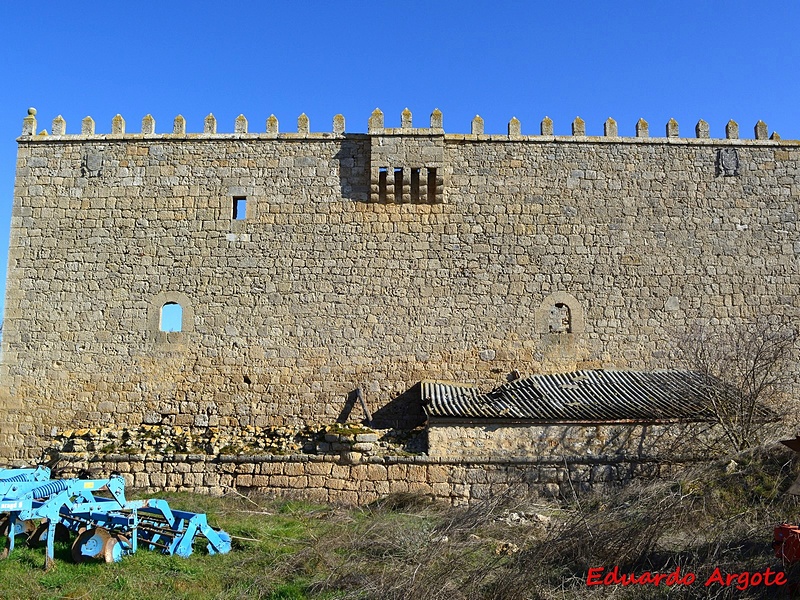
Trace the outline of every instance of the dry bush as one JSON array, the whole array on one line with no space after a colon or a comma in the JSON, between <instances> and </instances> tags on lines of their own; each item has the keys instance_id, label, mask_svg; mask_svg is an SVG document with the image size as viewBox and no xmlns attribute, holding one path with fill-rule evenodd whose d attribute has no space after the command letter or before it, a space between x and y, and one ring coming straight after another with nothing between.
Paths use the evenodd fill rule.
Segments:
<instances>
[{"instance_id":1,"label":"dry bush","mask_svg":"<svg viewBox=\"0 0 800 600\"><path fill-rule=\"evenodd\" d=\"M741 325L729 330L705 326L680 336L671 352L671 359L683 367L704 374L711 380L722 383L711 390L710 397L716 422L721 428L731 450L735 452L759 445L767 434L775 431L775 422L783 418L789 407L789 391L794 383L794 370L798 357L798 330L773 318L763 318L755 322Z\"/></svg>"},{"instance_id":2,"label":"dry bush","mask_svg":"<svg viewBox=\"0 0 800 600\"><path fill-rule=\"evenodd\" d=\"M772 529L781 522L800 518L798 500L783 494L798 474L791 451L771 446L753 450L709 464L696 466L669 480L638 481L619 489L606 489L562 503L506 495L465 508L452 508L409 497L395 497L364 510L355 521L316 541L306 554L325 556L323 574L311 587L312 595L336 594L337 598L396 600L414 598L458 600L486 599L501 600L585 598L766 598L775 593L774 588L753 588L746 593L717 586L705 588L702 584L716 565L726 572L763 571L765 567L784 570L771 554ZM682 589L646 586L587 588L586 578L589 567L619 565L621 573L669 573L679 565L683 572L695 572L700 583ZM532 518L524 522L511 522L509 513L546 514L550 520L547 526Z\"/></svg>"}]
</instances>

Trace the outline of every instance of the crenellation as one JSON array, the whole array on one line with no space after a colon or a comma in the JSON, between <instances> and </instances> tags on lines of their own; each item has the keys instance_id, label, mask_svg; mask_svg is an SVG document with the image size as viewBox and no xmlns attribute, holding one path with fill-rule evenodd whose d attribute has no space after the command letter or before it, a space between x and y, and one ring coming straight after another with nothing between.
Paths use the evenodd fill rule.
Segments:
<instances>
[{"instance_id":1,"label":"crenellation","mask_svg":"<svg viewBox=\"0 0 800 600\"><path fill-rule=\"evenodd\" d=\"M406 107L401 114L401 129L412 129L412 115L411 111Z\"/></svg>"},{"instance_id":2,"label":"crenellation","mask_svg":"<svg viewBox=\"0 0 800 600\"><path fill-rule=\"evenodd\" d=\"M586 137L586 128L584 120L577 116L573 121L571 126L572 136L575 137Z\"/></svg>"},{"instance_id":3,"label":"crenellation","mask_svg":"<svg viewBox=\"0 0 800 600\"><path fill-rule=\"evenodd\" d=\"M148 114L142 120L141 131L142 135L153 135L156 133L155 128L156 127L155 120L152 115Z\"/></svg>"},{"instance_id":4,"label":"crenellation","mask_svg":"<svg viewBox=\"0 0 800 600\"><path fill-rule=\"evenodd\" d=\"M308 135L310 126L309 124L308 117L305 112L297 118L297 133L301 135Z\"/></svg>"},{"instance_id":5,"label":"crenellation","mask_svg":"<svg viewBox=\"0 0 800 600\"><path fill-rule=\"evenodd\" d=\"M679 126L677 122L674 118L670 118L666 125L666 138L679 138Z\"/></svg>"},{"instance_id":6,"label":"crenellation","mask_svg":"<svg viewBox=\"0 0 800 600\"><path fill-rule=\"evenodd\" d=\"M604 137L618 137L618 124L614 119L609 117L604 124Z\"/></svg>"},{"instance_id":7,"label":"crenellation","mask_svg":"<svg viewBox=\"0 0 800 600\"><path fill-rule=\"evenodd\" d=\"M29 108L26 117L23 119L22 136L32 136L36 134L36 130L37 126L36 116L37 112L35 108Z\"/></svg>"},{"instance_id":8,"label":"crenellation","mask_svg":"<svg viewBox=\"0 0 800 600\"><path fill-rule=\"evenodd\" d=\"M635 128L637 138L649 138L649 124L641 117L637 122Z\"/></svg>"},{"instance_id":9,"label":"crenellation","mask_svg":"<svg viewBox=\"0 0 800 600\"><path fill-rule=\"evenodd\" d=\"M697 123L695 127L695 131L697 139L708 139L710 134L709 128L709 124L701 118Z\"/></svg>"},{"instance_id":10,"label":"crenellation","mask_svg":"<svg viewBox=\"0 0 800 600\"><path fill-rule=\"evenodd\" d=\"M345 132L345 117L341 114L336 114L333 119L333 133L336 135L343 135Z\"/></svg>"},{"instance_id":11,"label":"crenellation","mask_svg":"<svg viewBox=\"0 0 800 600\"><path fill-rule=\"evenodd\" d=\"M430 117L430 128L433 130L439 130L443 131L443 115L441 111L437 108L435 108Z\"/></svg>"},{"instance_id":12,"label":"crenellation","mask_svg":"<svg viewBox=\"0 0 800 600\"><path fill-rule=\"evenodd\" d=\"M216 118L211 113L205 117L204 122L204 128L203 132L206 134L217 134L217 123Z\"/></svg>"},{"instance_id":13,"label":"crenellation","mask_svg":"<svg viewBox=\"0 0 800 600\"><path fill-rule=\"evenodd\" d=\"M82 120L81 127L81 135L86 136L91 136L95 134L95 122L89 115Z\"/></svg>"},{"instance_id":14,"label":"crenellation","mask_svg":"<svg viewBox=\"0 0 800 600\"><path fill-rule=\"evenodd\" d=\"M234 134L244 134L248 133L248 123L246 118L242 113L235 119L234 130Z\"/></svg>"},{"instance_id":15,"label":"crenellation","mask_svg":"<svg viewBox=\"0 0 800 600\"><path fill-rule=\"evenodd\" d=\"M277 118L273 113L268 118L266 122L266 131L268 136L273 137L277 137L279 130L279 123Z\"/></svg>"},{"instance_id":16,"label":"crenellation","mask_svg":"<svg viewBox=\"0 0 800 600\"><path fill-rule=\"evenodd\" d=\"M56 136L66 135L66 122L60 114L52 121L52 135Z\"/></svg>"},{"instance_id":17,"label":"crenellation","mask_svg":"<svg viewBox=\"0 0 800 600\"><path fill-rule=\"evenodd\" d=\"M111 131L111 135L125 135L125 121L123 117L119 114L112 118Z\"/></svg>"},{"instance_id":18,"label":"crenellation","mask_svg":"<svg viewBox=\"0 0 800 600\"><path fill-rule=\"evenodd\" d=\"M411 111L407 108L401 113L401 128L385 128L383 112L376 108L369 118L367 135L379 134L400 135L444 135L451 139L463 138L464 134L449 134L444 131L442 112L437 108L430 114L430 128L413 128ZM578 116L572 123L570 136L555 136L551 119L547 116L541 121L539 135L522 135L520 121L515 116L508 122L508 133L504 136L486 135L483 118L476 114L470 124L470 135L482 135L488 140L504 137L522 141L541 142L540 137L553 137L565 140L569 137L586 137L586 122ZM267 119L265 134L249 133L246 117L241 114L235 119L233 133L239 135L273 138L279 137L277 118L273 114ZM330 134L311 132L308 116L303 112L298 118L297 134L284 134L285 139L314 137L323 139ZM617 143L629 143L633 138L619 137L617 121L609 117L603 124L603 138L614 138ZM769 135L766 124L759 120L754 127L754 141L780 141L780 136ZM127 134L124 118L118 114L112 119L111 135L136 138L136 134ZM635 138L643 138L648 143L657 143L659 138L650 138L649 125L643 118L636 122ZM21 136L37 138L36 129L35 109L31 109L35 114L29 114L23 121L23 132ZM680 139L684 142L689 142L687 138L680 138L678 124L673 118L666 124L665 139ZM203 136L218 136L216 120L212 113L204 119ZM148 114L142 120L141 135L156 136L154 117ZM60 139L67 135L65 122L60 115L53 120L52 133ZM187 135L185 119L179 114L173 122L172 133L160 135ZM696 140L710 139L708 123L701 119L695 127ZM82 121L81 136L105 136L95 133L94 122L89 116ZM333 137L344 135L344 115L338 114L333 117ZM726 124L726 140L739 140L738 124L732 120ZM599 142L599 138L589 137L586 141ZM39 136L48 134L44 130Z\"/></svg>"},{"instance_id":19,"label":"crenellation","mask_svg":"<svg viewBox=\"0 0 800 600\"><path fill-rule=\"evenodd\" d=\"M384 128L384 116L380 109L376 108L372 113L369 119L368 124L368 133L371 134L376 133L380 133Z\"/></svg>"},{"instance_id":20,"label":"crenellation","mask_svg":"<svg viewBox=\"0 0 800 600\"><path fill-rule=\"evenodd\" d=\"M484 120L477 114L473 119L471 123L471 127L470 131L471 135L484 135Z\"/></svg>"},{"instance_id":21,"label":"crenellation","mask_svg":"<svg viewBox=\"0 0 800 600\"><path fill-rule=\"evenodd\" d=\"M725 128L726 134L726 139L739 139L739 126L737 122L731 119L727 123Z\"/></svg>"}]
</instances>

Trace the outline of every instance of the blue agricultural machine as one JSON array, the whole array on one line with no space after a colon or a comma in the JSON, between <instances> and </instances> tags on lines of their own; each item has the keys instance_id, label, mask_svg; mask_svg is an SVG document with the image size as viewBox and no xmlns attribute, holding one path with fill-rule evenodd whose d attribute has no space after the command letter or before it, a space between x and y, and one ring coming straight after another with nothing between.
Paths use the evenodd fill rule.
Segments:
<instances>
[{"instance_id":1,"label":"blue agricultural machine","mask_svg":"<svg viewBox=\"0 0 800 600\"><path fill-rule=\"evenodd\" d=\"M51 479L48 467L41 467L24 469L0 469L0 536L6 537L6 545L0 552L1 559L14 550L16 537L27 536L28 546L46 546L45 569L54 565L54 542L74 540L72 544L72 557L77 563L92 560L117 561L141 547L171 555L186 557L191 554L196 541L203 537L207 541L206 548L209 554L226 553L231 550L231 538L226 532L209 527L205 514L173 510L164 499L126 500L124 479L120 476L98 479Z\"/></svg>"}]
</instances>

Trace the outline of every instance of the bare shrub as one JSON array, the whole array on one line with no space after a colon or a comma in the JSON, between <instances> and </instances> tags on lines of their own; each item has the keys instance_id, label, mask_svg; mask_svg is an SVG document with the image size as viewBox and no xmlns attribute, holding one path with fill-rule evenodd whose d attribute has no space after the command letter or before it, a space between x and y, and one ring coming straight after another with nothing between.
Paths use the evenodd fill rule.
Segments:
<instances>
[{"instance_id":1,"label":"bare shrub","mask_svg":"<svg viewBox=\"0 0 800 600\"><path fill-rule=\"evenodd\" d=\"M719 425L730 448L736 452L760 444L768 423L777 421L787 409L787 392L793 381L793 367L797 359L798 332L794 328L773 320L765 319L728 330L704 326L680 337L673 351L673 359L685 368L701 373L722 384L712 388L710 395L715 422Z\"/></svg>"}]
</instances>

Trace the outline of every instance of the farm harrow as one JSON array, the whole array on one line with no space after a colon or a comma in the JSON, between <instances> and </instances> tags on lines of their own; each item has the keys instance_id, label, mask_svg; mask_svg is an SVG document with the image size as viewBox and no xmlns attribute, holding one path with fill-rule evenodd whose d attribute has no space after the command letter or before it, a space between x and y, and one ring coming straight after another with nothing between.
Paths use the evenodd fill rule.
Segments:
<instances>
[{"instance_id":1,"label":"farm harrow","mask_svg":"<svg viewBox=\"0 0 800 600\"><path fill-rule=\"evenodd\" d=\"M230 552L231 538L226 532L209 527L205 514L173 510L164 499L126 500L124 479L120 476L98 479L51 479L48 467L25 469L0 469L0 535L6 538L6 545L0 552L0 558L6 558L14 549L17 537L26 536L28 545L46 547L45 569L54 565L54 542L72 541L72 557L77 562L96 560L115 562L143 547L166 554L188 557L203 537L209 554Z\"/></svg>"}]
</instances>

